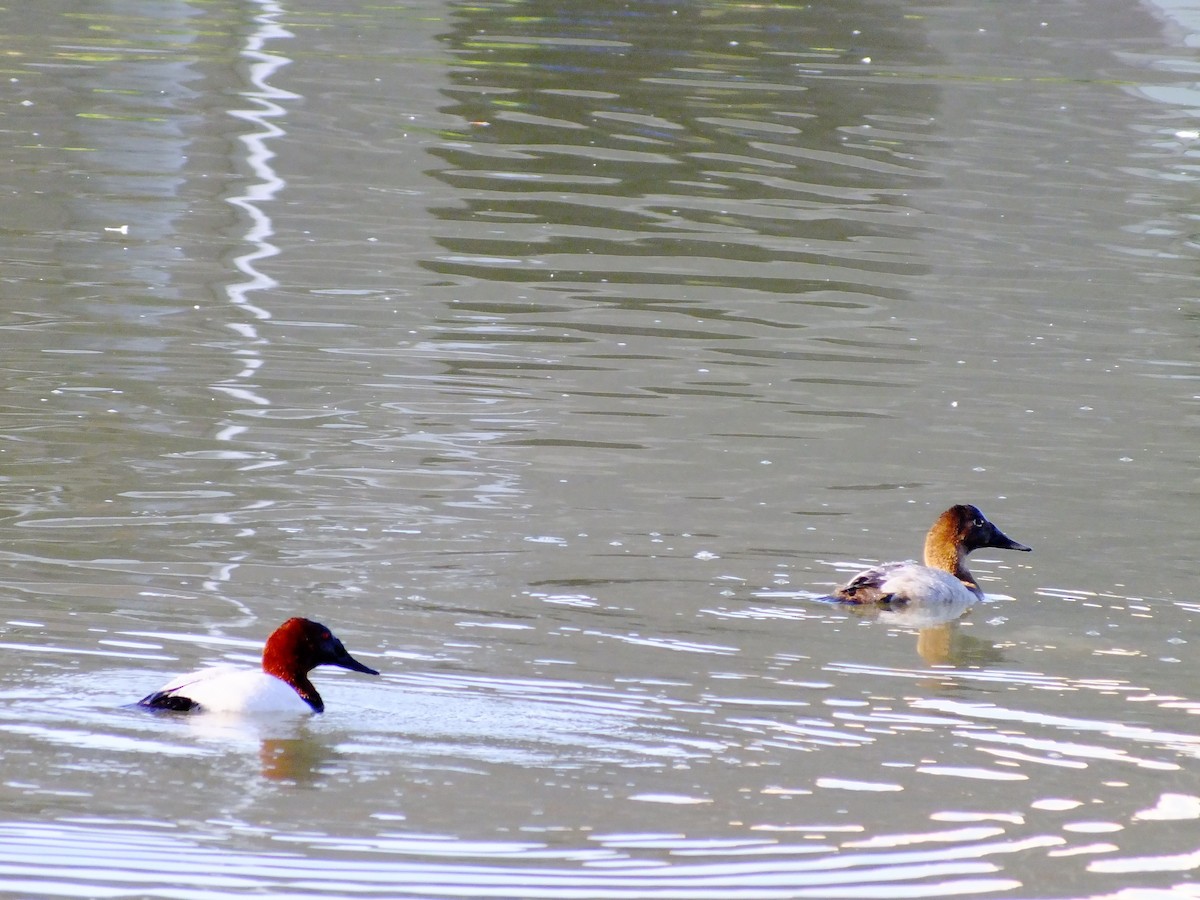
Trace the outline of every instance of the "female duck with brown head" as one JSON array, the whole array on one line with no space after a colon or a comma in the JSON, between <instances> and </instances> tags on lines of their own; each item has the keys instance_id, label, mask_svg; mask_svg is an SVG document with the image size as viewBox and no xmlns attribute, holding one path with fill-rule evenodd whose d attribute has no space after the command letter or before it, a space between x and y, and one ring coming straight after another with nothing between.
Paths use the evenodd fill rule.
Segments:
<instances>
[{"instance_id":1,"label":"female duck with brown head","mask_svg":"<svg viewBox=\"0 0 1200 900\"><path fill-rule=\"evenodd\" d=\"M975 549L992 548L1027 551L1032 549L1008 538L973 505L956 505L943 512L927 534L924 550L924 566L912 561L884 563L863 571L829 596L832 600L856 604L973 603L983 599L983 593L965 564L965 557Z\"/></svg>"}]
</instances>

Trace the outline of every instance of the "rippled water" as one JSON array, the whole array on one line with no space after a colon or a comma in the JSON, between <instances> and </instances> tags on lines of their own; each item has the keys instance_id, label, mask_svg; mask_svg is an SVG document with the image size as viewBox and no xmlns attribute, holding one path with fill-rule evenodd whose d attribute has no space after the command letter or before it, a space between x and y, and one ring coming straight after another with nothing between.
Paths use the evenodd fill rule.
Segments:
<instances>
[{"instance_id":1,"label":"rippled water","mask_svg":"<svg viewBox=\"0 0 1200 900\"><path fill-rule=\"evenodd\" d=\"M7 77L3 263L0 608L0 892L8 896L669 898L1194 896L1200 799L1191 661L1197 416L1195 28L1186 10L1119 3L754 5L717 2L348 4L45 2L9 9L0 41ZM317 670L328 713L304 722L148 715L126 706L180 670L220 660L254 664L266 634L294 613L322 619L381 677ZM1033 555L981 551L971 560L990 599L975 610L862 612L816 600L866 561L914 556L934 515L953 502L975 502Z\"/></svg>"}]
</instances>

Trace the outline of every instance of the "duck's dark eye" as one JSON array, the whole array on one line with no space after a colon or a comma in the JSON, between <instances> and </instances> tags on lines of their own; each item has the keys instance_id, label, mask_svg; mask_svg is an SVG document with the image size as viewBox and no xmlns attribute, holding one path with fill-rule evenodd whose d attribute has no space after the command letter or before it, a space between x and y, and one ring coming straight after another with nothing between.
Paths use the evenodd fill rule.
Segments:
<instances>
[{"instance_id":1,"label":"duck's dark eye","mask_svg":"<svg viewBox=\"0 0 1200 900\"><path fill-rule=\"evenodd\" d=\"M975 519L973 523L974 527L983 527L985 524L985 520L981 517Z\"/></svg>"}]
</instances>

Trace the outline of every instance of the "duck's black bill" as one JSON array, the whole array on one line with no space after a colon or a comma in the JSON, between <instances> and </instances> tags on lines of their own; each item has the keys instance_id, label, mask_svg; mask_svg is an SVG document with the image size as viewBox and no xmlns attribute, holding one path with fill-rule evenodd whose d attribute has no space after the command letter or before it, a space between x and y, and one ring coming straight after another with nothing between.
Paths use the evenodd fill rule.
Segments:
<instances>
[{"instance_id":1,"label":"duck's black bill","mask_svg":"<svg viewBox=\"0 0 1200 900\"><path fill-rule=\"evenodd\" d=\"M333 665L353 671L374 675L379 675L380 673L355 659L348 653L341 641L325 630L323 641L317 650L318 661L313 665Z\"/></svg>"},{"instance_id":2,"label":"duck's black bill","mask_svg":"<svg viewBox=\"0 0 1200 900\"><path fill-rule=\"evenodd\" d=\"M355 659L347 653L336 659L332 664L346 669L372 675L379 675L380 673Z\"/></svg>"},{"instance_id":3,"label":"duck's black bill","mask_svg":"<svg viewBox=\"0 0 1200 900\"><path fill-rule=\"evenodd\" d=\"M984 546L1002 549L1031 552L1032 548L1015 541L1011 539L993 525L991 526L992 532L988 541Z\"/></svg>"}]
</instances>

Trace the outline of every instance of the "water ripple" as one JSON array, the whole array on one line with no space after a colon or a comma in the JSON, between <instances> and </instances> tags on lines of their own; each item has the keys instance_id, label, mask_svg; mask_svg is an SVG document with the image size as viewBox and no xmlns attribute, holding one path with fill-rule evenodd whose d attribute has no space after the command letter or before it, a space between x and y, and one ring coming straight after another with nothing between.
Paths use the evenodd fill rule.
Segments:
<instances>
[{"instance_id":1,"label":"water ripple","mask_svg":"<svg viewBox=\"0 0 1200 900\"><path fill-rule=\"evenodd\" d=\"M980 841L994 832L980 829L960 836L967 838L958 848L870 853L860 851L806 860L818 848L772 848L760 859L745 858L757 848L709 842L611 839L596 837L596 847L559 849L531 842L502 844L385 835L368 842L308 835L276 840L270 852L246 855L156 831L139 830L117 822L85 822L54 824L0 825L0 874L9 890L46 895L72 892L71 884L86 880L93 896L108 896L159 880L161 871L171 871L174 898L210 898L224 892L252 891L265 897L353 896L535 898L595 900L782 900L819 897L862 898L956 896L1006 891L1020 887L1020 881L996 876L1000 866L991 858L1061 845L1061 838ZM641 862L627 852L641 847L705 853L717 863ZM344 864L347 854L357 853L352 869ZM438 857L453 857L461 862L437 862Z\"/></svg>"}]
</instances>

